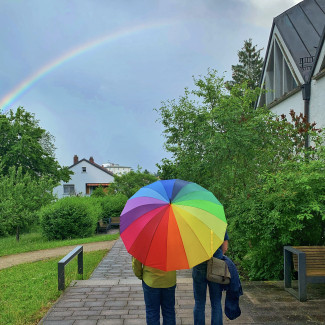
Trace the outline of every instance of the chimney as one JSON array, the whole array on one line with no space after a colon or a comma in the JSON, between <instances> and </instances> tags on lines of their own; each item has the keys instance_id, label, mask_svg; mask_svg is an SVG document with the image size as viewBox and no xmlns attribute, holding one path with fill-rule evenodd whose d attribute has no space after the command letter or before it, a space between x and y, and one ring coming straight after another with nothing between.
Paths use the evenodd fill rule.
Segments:
<instances>
[{"instance_id":1,"label":"chimney","mask_svg":"<svg viewBox=\"0 0 325 325\"><path fill-rule=\"evenodd\" d=\"M94 158L91 156L89 159L90 163L94 163Z\"/></svg>"},{"instance_id":2,"label":"chimney","mask_svg":"<svg viewBox=\"0 0 325 325\"><path fill-rule=\"evenodd\" d=\"M78 160L78 156L76 155L74 155L73 160L73 164L77 164L79 159Z\"/></svg>"}]
</instances>

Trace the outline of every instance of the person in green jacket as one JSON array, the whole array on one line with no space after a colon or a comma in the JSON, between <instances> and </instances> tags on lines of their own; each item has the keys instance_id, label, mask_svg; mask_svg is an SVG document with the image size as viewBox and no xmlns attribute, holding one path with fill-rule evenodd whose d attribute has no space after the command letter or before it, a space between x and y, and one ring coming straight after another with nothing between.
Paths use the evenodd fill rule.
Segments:
<instances>
[{"instance_id":1,"label":"person in green jacket","mask_svg":"<svg viewBox=\"0 0 325 325\"><path fill-rule=\"evenodd\" d=\"M176 325L175 306L176 273L176 271L170 271L168 272L145 266L133 256L132 261L132 266L134 274L141 280L143 289L146 308L146 320L148 325L160 325L160 307L162 311L163 325Z\"/></svg>"}]
</instances>

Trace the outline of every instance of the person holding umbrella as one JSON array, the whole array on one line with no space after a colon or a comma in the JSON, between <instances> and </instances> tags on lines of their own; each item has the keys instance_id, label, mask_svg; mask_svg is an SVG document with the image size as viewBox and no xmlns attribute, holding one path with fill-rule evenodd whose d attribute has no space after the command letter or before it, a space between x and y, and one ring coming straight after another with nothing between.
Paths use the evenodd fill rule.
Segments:
<instances>
[{"instance_id":1,"label":"person holding umbrella","mask_svg":"<svg viewBox=\"0 0 325 325\"><path fill-rule=\"evenodd\" d=\"M133 257L133 271L142 281L147 314L147 324L159 324L160 308L161 306L164 321L164 325L175 324L175 313L174 309L175 301L176 270L189 269L211 258L223 242L227 225L223 206L212 193L195 183L177 179L170 180L159 180L142 188L128 200L121 214L120 221L120 235L127 250Z\"/></svg>"},{"instance_id":2,"label":"person holding umbrella","mask_svg":"<svg viewBox=\"0 0 325 325\"><path fill-rule=\"evenodd\" d=\"M148 325L160 325L160 308L161 308L163 319L163 325L176 325L175 306L176 273L176 271L170 271L168 272L145 266L133 256L132 261L132 267L135 275L141 280L143 289L146 308L146 320Z\"/></svg>"},{"instance_id":3,"label":"person holding umbrella","mask_svg":"<svg viewBox=\"0 0 325 325\"><path fill-rule=\"evenodd\" d=\"M192 268L192 272L193 284L193 290L194 294L195 304L193 312L194 318L194 325L205 325L205 314L206 296L207 286L209 289L209 293L211 305L211 325L223 325L223 315L221 302L222 294L223 289L221 284L216 283L206 280L207 272L207 261L206 261ZM213 256L217 258L221 259L223 255L228 249L228 242L229 238L227 232L226 232L223 244L216 251Z\"/></svg>"}]
</instances>

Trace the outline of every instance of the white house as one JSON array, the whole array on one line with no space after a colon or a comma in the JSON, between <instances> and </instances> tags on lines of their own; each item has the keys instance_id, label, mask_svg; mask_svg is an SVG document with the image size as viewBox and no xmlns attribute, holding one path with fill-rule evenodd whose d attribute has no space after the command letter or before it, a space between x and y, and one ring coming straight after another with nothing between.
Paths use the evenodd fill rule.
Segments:
<instances>
[{"instance_id":1,"label":"white house","mask_svg":"<svg viewBox=\"0 0 325 325\"><path fill-rule=\"evenodd\" d=\"M111 163L104 163L102 166L114 174L119 175L119 176L130 172L132 169L131 167L121 166L119 164Z\"/></svg>"},{"instance_id":2,"label":"white house","mask_svg":"<svg viewBox=\"0 0 325 325\"><path fill-rule=\"evenodd\" d=\"M89 160L85 159L79 160L76 154L73 159L73 164L68 168L74 173L71 177L70 181L66 183L62 181L59 186L54 189L54 194L57 194L58 198L61 198L66 196L79 194L84 195L90 195L94 189L99 186L106 187L110 184L114 182L114 177L112 173L102 166L95 163L93 157L90 157Z\"/></svg>"},{"instance_id":3,"label":"white house","mask_svg":"<svg viewBox=\"0 0 325 325\"><path fill-rule=\"evenodd\" d=\"M316 127L321 128L325 127L325 0L304 0L281 14L274 19L269 39L260 85L267 90L271 90L266 93L261 95L257 103L257 107L261 107L265 104L275 113L279 115L284 114L289 118L289 113L292 108L298 114L302 113L306 116L309 122L316 122Z\"/></svg>"}]
</instances>

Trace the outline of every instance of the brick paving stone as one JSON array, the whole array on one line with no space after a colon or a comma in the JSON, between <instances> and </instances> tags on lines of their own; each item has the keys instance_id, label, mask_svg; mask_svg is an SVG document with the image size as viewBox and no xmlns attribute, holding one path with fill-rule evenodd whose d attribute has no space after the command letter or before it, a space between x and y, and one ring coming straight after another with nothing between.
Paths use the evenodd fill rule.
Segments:
<instances>
[{"instance_id":1,"label":"brick paving stone","mask_svg":"<svg viewBox=\"0 0 325 325\"><path fill-rule=\"evenodd\" d=\"M99 307L104 306L105 302L105 300L100 300L102 301L89 301L85 302L85 307Z\"/></svg>"},{"instance_id":2,"label":"brick paving stone","mask_svg":"<svg viewBox=\"0 0 325 325\"><path fill-rule=\"evenodd\" d=\"M98 312L99 315L100 312L106 309L106 307L90 307L90 310L93 310ZM97 316L98 318L99 316L97 314Z\"/></svg>"},{"instance_id":3,"label":"brick paving stone","mask_svg":"<svg viewBox=\"0 0 325 325\"><path fill-rule=\"evenodd\" d=\"M95 325L97 324L97 320L76 320L74 324L75 325Z\"/></svg>"},{"instance_id":4,"label":"brick paving stone","mask_svg":"<svg viewBox=\"0 0 325 325\"><path fill-rule=\"evenodd\" d=\"M73 311L53 311L51 316L54 317L61 317L62 319L66 316L71 316L73 313Z\"/></svg>"},{"instance_id":5,"label":"brick paving stone","mask_svg":"<svg viewBox=\"0 0 325 325\"><path fill-rule=\"evenodd\" d=\"M107 306L111 307L114 306L123 307L127 305L127 301L115 300L110 300L106 301L104 305Z\"/></svg>"},{"instance_id":6,"label":"brick paving stone","mask_svg":"<svg viewBox=\"0 0 325 325\"><path fill-rule=\"evenodd\" d=\"M144 325L145 323L144 324L144 319L125 319L123 324L126 325Z\"/></svg>"},{"instance_id":7,"label":"brick paving stone","mask_svg":"<svg viewBox=\"0 0 325 325\"><path fill-rule=\"evenodd\" d=\"M87 296L91 299L96 299L94 300L103 299L108 299L109 296L107 294L103 295L105 294L91 293Z\"/></svg>"},{"instance_id":8,"label":"brick paving stone","mask_svg":"<svg viewBox=\"0 0 325 325\"><path fill-rule=\"evenodd\" d=\"M63 301L61 301L55 306L59 307L63 307L67 308L74 307L83 307L85 303L84 301L68 301L68 302L61 300Z\"/></svg>"},{"instance_id":9,"label":"brick paving stone","mask_svg":"<svg viewBox=\"0 0 325 325\"><path fill-rule=\"evenodd\" d=\"M50 321L46 321L46 325L71 325L76 321L72 320L52 320L54 321L48 320Z\"/></svg>"},{"instance_id":10,"label":"brick paving stone","mask_svg":"<svg viewBox=\"0 0 325 325\"><path fill-rule=\"evenodd\" d=\"M94 316L89 316L88 319L93 319L99 321L97 320L101 320L104 319L102 320L106 319L106 316L101 315L98 315Z\"/></svg>"},{"instance_id":11,"label":"brick paving stone","mask_svg":"<svg viewBox=\"0 0 325 325\"><path fill-rule=\"evenodd\" d=\"M107 319L105 320L99 320L97 324L98 325L123 325L123 320L121 319Z\"/></svg>"},{"instance_id":12,"label":"brick paving stone","mask_svg":"<svg viewBox=\"0 0 325 325\"><path fill-rule=\"evenodd\" d=\"M120 317L123 315L128 314L128 310L126 309L109 309L101 311L101 315L107 315L109 316L114 315L118 315Z\"/></svg>"},{"instance_id":13,"label":"brick paving stone","mask_svg":"<svg viewBox=\"0 0 325 325\"><path fill-rule=\"evenodd\" d=\"M69 308L68 309L68 310L79 311L84 311L89 310L89 307L71 307Z\"/></svg>"}]
</instances>

